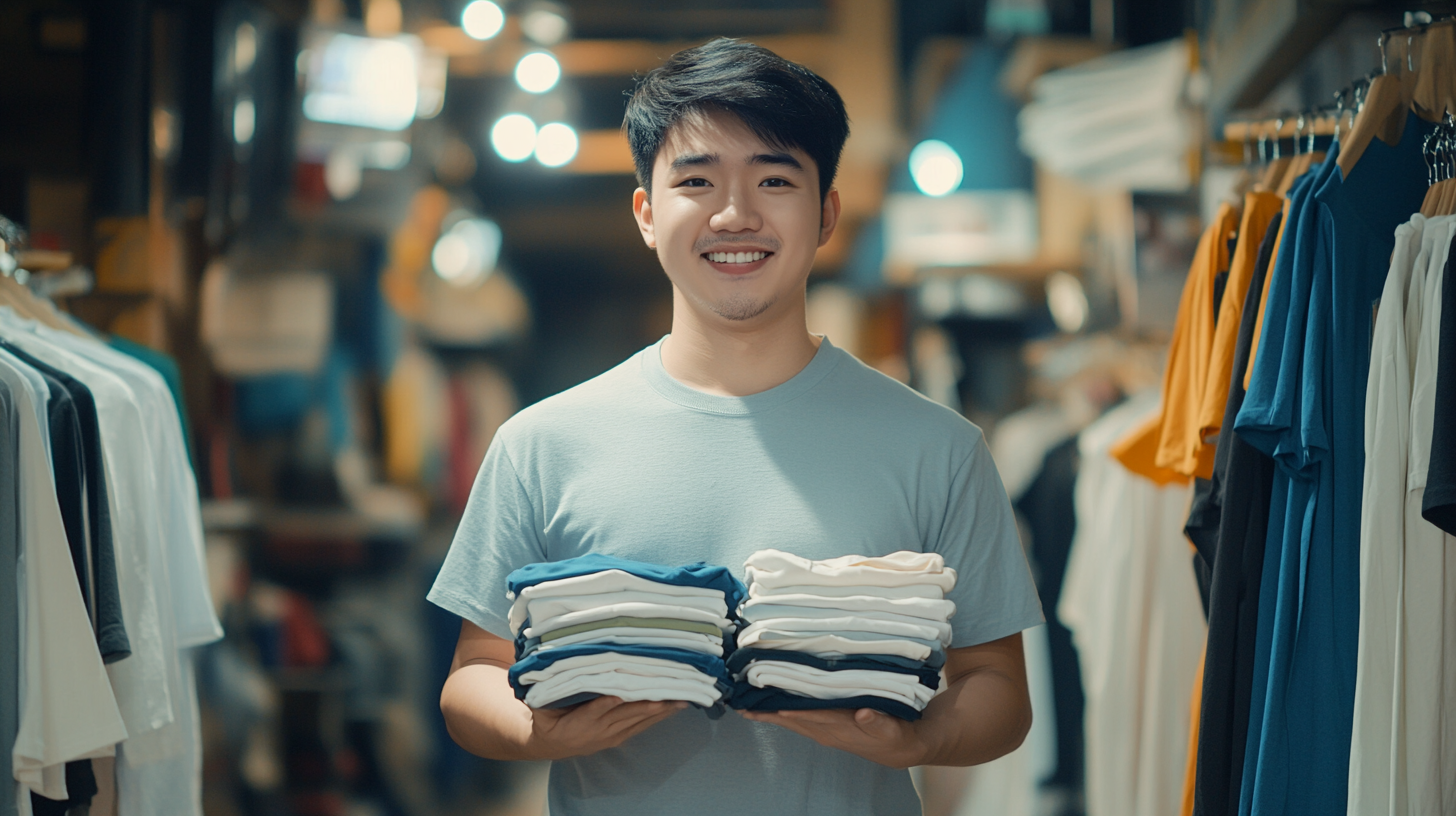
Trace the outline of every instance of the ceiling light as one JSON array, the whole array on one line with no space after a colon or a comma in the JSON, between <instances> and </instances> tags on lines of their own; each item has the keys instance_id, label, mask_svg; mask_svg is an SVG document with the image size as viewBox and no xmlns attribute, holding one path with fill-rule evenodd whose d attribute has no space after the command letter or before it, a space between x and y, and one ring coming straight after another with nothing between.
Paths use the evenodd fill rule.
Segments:
<instances>
[{"instance_id":1,"label":"ceiling light","mask_svg":"<svg viewBox=\"0 0 1456 816\"><path fill-rule=\"evenodd\" d=\"M256 29L251 23L243 22L237 27L234 38L233 69L236 74L246 73L252 66L256 59L258 42Z\"/></svg>"},{"instance_id":2,"label":"ceiling light","mask_svg":"<svg viewBox=\"0 0 1456 816\"><path fill-rule=\"evenodd\" d=\"M1084 327L1089 315L1089 303L1083 286L1077 278L1065 271L1057 271L1048 277L1045 285L1048 308L1058 329L1065 333L1075 333Z\"/></svg>"},{"instance_id":3,"label":"ceiling light","mask_svg":"<svg viewBox=\"0 0 1456 816\"><path fill-rule=\"evenodd\" d=\"M513 113L505 116L498 120L491 129L490 138L492 146L501 158L510 162L522 162L531 156L536 147L537 131L535 124L531 118L523 114Z\"/></svg>"},{"instance_id":4,"label":"ceiling light","mask_svg":"<svg viewBox=\"0 0 1456 816\"><path fill-rule=\"evenodd\" d=\"M959 187L963 177L963 165L960 157L952 147L940 140L926 140L917 145L910 153L909 165L912 178L918 189L924 194L937 197L946 195Z\"/></svg>"},{"instance_id":5,"label":"ceiling light","mask_svg":"<svg viewBox=\"0 0 1456 816\"><path fill-rule=\"evenodd\" d=\"M471 217L460 220L442 234L435 244L431 256L432 265L436 273L447 282L463 287L476 284L494 272L498 261L502 240L500 227L491 220Z\"/></svg>"},{"instance_id":6,"label":"ceiling light","mask_svg":"<svg viewBox=\"0 0 1456 816\"><path fill-rule=\"evenodd\" d=\"M489 40L501 32L505 21L505 16L500 6L491 0L473 0L463 10L461 20L464 31L471 37L478 40Z\"/></svg>"},{"instance_id":7,"label":"ceiling light","mask_svg":"<svg viewBox=\"0 0 1456 816\"><path fill-rule=\"evenodd\" d=\"M244 98L238 101L235 106L233 116L233 133L234 141L238 144L246 144L252 140L255 131L256 119L255 105L251 99Z\"/></svg>"},{"instance_id":8,"label":"ceiling light","mask_svg":"<svg viewBox=\"0 0 1456 816\"><path fill-rule=\"evenodd\" d=\"M579 144L577 133L572 127L563 123L553 122L542 126L536 136L535 155L540 163L548 167L558 167L568 164L576 155Z\"/></svg>"},{"instance_id":9,"label":"ceiling light","mask_svg":"<svg viewBox=\"0 0 1456 816\"><path fill-rule=\"evenodd\" d=\"M565 39L569 33L570 27L566 18L559 8L549 4L541 4L527 9L521 14L520 21L521 30L526 37L538 44L544 46L556 45Z\"/></svg>"},{"instance_id":10,"label":"ceiling light","mask_svg":"<svg viewBox=\"0 0 1456 816\"><path fill-rule=\"evenodd\" d=\"M554 56L547 52L533 52L523 57L519 62L514 73L515 79L521 88L531 93L544 93L556 85L561 75L561 66Z\"/></svg>"}]
</instances>

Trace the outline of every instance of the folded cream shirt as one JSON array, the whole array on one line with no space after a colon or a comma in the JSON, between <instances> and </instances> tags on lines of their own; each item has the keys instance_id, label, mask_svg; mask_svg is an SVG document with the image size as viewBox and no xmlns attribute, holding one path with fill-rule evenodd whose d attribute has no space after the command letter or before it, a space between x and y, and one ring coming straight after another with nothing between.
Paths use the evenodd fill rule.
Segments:
<instances>
[{"instance_id":1,"label":"folded cream shirt","mask_svg":"<svg viewBox=\"0 0 1456 816\"><path fill-rule=\"evenodd\" d=\"M694 632L626 627L608 627L562 637L539 645L536 651L547 651L551 649L586 643L599 643L619 645L643 645L685 649L721 656L723 652L723 638Z\"/></svg>"},{"instance_id":2,"label":"folded cream shirt","mask_svg":"<svg viewBox=\"0 0 1456 816\"><path fill-rule=\"evenodd\" d=\"M938 600L944 598L944 593L939 586L928 584L914 584L890 587L859 585L836 586L828 585L797 585L769 586L759 583L751 583L748 588L748 598L767 598L782 595L812 594L823 597L859 597L868 596L887 599L921 598L925 599Z\"/></svg>"},{"instance_id":3,"label":"folded cream shirt","mask_svg":"<svg viewBox=\"0 0 1456 816\"><path fill-rule=\"evenodd\" d=\"M527 619L527 603L534 599L571 596L605 595L622 592L644 592L676 598L695 598L723 600L723 593L717 590L668 584L654 581L616 569L544 582L523 589L515 597L507 592L507 597L513 601L509 614L509 623L513 632L518 632Z\"/></svg>"},{"instance_id":4,"label":"folded cream shirt","mask_svg":"<svg viewBox=\"0 0 1456 816\"><path fill-rule=\"evenodd\" d=\"M951 627L949 623L928 621L883 613L846 614L836 610L830 615L813 615L772 617L752 621L743 631L744 636L753 631L772 630L798 632L863 632L891 637L905 637L939 641L943 645L949 645L951 638ZM805 608L806 612L812 613L817 610Z\"/></svg>"},{"instance_id":5,"label":"folded cream shirt","mask_svg":"<svg viewBox=\"0 0 1456 816\"><path fill-rule=\"evenodd\" d=\"M851 655L892 655L920 661L928 659L935 649L927 642L920 642L898 638L890 638L874 640L859 640L832 633L812 633L790 634L767 629L754 629L750 626L738 637L738 647L745 648L773 649L802 652L826 658L845 657Z\"/></svg>"},{"instance_id":6,"label":"folded cream shirt","mask_svg":"<svg viewBox=\"0 0 1456 816\"><path fill-rule=\"evenodd\" d=\"M747 581L768 587L798 585L850 586L860 584L872 586L897 587L918 584L938 586L943 592L953 588L957 577L954 569L946 567L941 554L901 551L878 557L848 556L815 561L774 549L766 549L752 553L745 562Z\"/></svg>"},{"instance_id":7,"label":"folded cream shirt","mask_svg":"<svg viewBox=\"0 0 1456 816\"><path fill-rule=\"evenodd\" d=\"M642 701L685 701L705 707L711 706L721 698L721 691L713 681L705 675L699 675L704 679L690 681L673 678L645 677L628 674L607 672L564 679L553 678L529 687L524 702L532 708L540 708L575 694L592 693L615 696L627 702Z\"/></svg>"},{"instance_id":8,"label":"folded cream shirt","mask_svg":"<svg viewBox=\"0 0 1456 816\"><path fill-rule=\"evenodd\" d=\"M880 696L898 700L917 709L923 709L936 692L924 685L913 675L870 670L844 670L828 671L804 665L777 661L755 661L748 666L744 676L750 684L757 687L775 687L817 699L833 699L865 695Z\"/></svg>"},{"instance_id":9,"label":"folded cream shirt","mask_svg":"<svg viewBox=\"0 0 1456 816\"><path fill-rule=\"evenodd\" d=\"M868 612L888 613L939 622L946 622L955 613L955 605L952 601L921 598L908 598L894 599L865 595L854 595L833 597L810 593L794 593L752 597L741 606L740 612L746 619L753 619L754 610L768 605L779 608L796 607L838 611L856 615Z\"/></svg>"},{"instance_id":10,"label":"folded cream shirt","mask_svg":"<svg viewBox=\"0 0 1456 816\"><path fill-rule=\"evenodd\" d=\"M543 619L532 618L531 625L519 633L528 638L539 637L556 629L620 617L665 618L706 623L717 626L725 632L732 631L733 624L723 615L692 607L640 601L638 602L610 603L579 611L569 612Z\"/></svg>"}]
</instances>

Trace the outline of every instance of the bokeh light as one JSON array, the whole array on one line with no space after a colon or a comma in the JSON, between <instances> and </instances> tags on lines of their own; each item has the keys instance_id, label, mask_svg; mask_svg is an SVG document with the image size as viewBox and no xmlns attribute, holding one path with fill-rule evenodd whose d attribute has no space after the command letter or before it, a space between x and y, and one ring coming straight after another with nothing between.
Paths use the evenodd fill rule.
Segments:
<instances>
[{"instance_id":1,"label":"bokeh light","mask_svg":"<svg viewBox=\"0 0 1456 816\"><path fill-rule=\"evenodd\" d=\"M930 196L942 196L957 190L963 178L963 166L960 156L951 146L940 140L924 140L910 152L909 165L912 178L920 192Z\"/></svg>"},{"instance_id":2,"label":"bokeh light","mask_svg":"<svg viewBox=\"0 0 1456 816\"><path fill-rule=\"evenodd\" d=\"M498 35L504 26L505 16L500 6L491 0L474 0L462 11L461 24L465 33L476 40L488 40Z\"/></svg>"},{"instance_id":3,"label":"bokeh light","mask_svg":"<svg viewBox=\"0 0 1456 816\"><path fill-rule=\"evenodd\" d=\"M521 88L531 93L544 93L556 85L561 75L561 66L554 56L547 52L534 52L524 56L518 63L514 73L515 79Z\"/></svg>"},{"instance_id":4,"label":"bokeh light","mask_svg":"<svg viewBox=\"0 0 1456 816\"><path fill-rule=\"evenodd\" d=\"M505 116L498 120L491 129L490 138L492 147L501 158L510 162L521 162L530 157L536 148L537 136L537 129L533 120L524 114L514 113Z\"/></svg>"},{"instance_id":5,"label":"bokeh light","mask_svg":"<svg viewBox=\"0 0 1456 816\"><path fill-rule=\"evenodd\" d=\"M577 154L579 143L576 131L568 125L558 122L544 124L536 134L535 156L542 165L549 167L558 167L568 164Z\"/></svg>"}]
</instances>

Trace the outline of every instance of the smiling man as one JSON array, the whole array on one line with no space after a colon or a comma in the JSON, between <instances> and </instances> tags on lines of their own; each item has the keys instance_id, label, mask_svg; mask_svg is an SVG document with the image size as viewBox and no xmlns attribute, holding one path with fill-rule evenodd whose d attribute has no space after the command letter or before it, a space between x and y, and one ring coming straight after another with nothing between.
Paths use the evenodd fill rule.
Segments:
<instances>
[{"instance_id":1,"label":"smiling man","mask_svg":"<svg viewBox=\"0 0 1456 816\"><path fill-rule=\"evenodd\" d=\"M1019 632L1043 620L1005 492L977 426L871 369L806 328L805 293L815 253L834 233L841 205L832 184L849 125L841 97L822 77L751 44L721 39L677 54L641 80L627 107L625 126L641 183L632 200L637 226L673 284L672 333L601 376L526 409L499 429L430 599L465 619L440 704L453 738L477 755L501 759L551 760L549 806L552 814L905 814L921 812L907 769L916 764L967 765L989 761L1019 746L1031 722ZM939 553L959 573L944 689L913 724L870 709L726 714L717 718L681 703L629 702L606 696L566 709L533 711L515 698L506 679L513 656L504 590L507 573L523 565L595 552L669 565L706 561L740 570L749 553L769 546L814 559L910 550Z\"/></svg>"}]
</instances>

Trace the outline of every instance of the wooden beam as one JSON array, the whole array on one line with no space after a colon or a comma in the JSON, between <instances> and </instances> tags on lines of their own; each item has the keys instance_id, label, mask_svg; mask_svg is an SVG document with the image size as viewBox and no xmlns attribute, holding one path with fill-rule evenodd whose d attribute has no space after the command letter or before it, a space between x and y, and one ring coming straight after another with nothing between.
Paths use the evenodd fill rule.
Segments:
<instances>
[{"instance_id":1,"label":"wooden beam","mask_svg":"<svg viewBox=\"0 0 1456 816\"><path fill-rule=\"evenodd\" d=\"M1338 24L1354 4L1337 0L1250 0L1240 3L1222 0L1216 3L1209 44L1211 85L1208 108L1211 120L1216 122L1231 110L1256 107Z\"/></svg>"}]
</instances>

